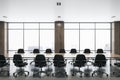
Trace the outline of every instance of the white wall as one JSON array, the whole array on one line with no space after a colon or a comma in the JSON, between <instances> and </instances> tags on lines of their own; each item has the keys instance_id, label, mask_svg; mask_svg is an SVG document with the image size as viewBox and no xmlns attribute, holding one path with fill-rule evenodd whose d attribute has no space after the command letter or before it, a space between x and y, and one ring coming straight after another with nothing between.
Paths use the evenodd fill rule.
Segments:
<instances>
[{"instance_id":1,"label":"white wall","mask_svg":"<svg viewBox=\"0 0 120 80\"><path fill-rule=\"evenodd\" d=\"M120 0L112 0L112 6L113 4L112 8L112 12L114 16L117 16L115 17L111 20L116 21L120 21Z\"/></svg>"},{"instance_id":2,"label":"white wall","mask_svg":"<svg viewBox=\"0 0 120 80\"><path fill-rule=\"evenodd\" d=\"M119 6L120 0L0 0L0 20L4 20L9 22L16 21L14 22L20 21L25 22L23 21L29 22L33 22L31 21L38 22L49 22L53 21L58 20L57 16L61 16L61 20L63 20L67 22L76 22L74 21L81 22L104 22L108 21L108 22L113 20L119 20L119 17L116 19L115 17L114 19L110 17L113 16L120 16L120 4ZM56 6L56 2L58 1L58 2L62 2L62 6ZM9 18L3 18L3 16L7 16Z\"/></svg>"}]
</instances>

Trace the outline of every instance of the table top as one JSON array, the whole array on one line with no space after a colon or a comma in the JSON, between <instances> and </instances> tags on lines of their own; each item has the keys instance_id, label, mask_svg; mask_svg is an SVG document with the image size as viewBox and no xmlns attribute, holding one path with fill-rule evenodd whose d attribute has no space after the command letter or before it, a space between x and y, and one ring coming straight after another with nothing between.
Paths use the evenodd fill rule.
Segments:
<instances>
[{"instance_id":1,"label":"table top","mask_svg":"<svg viewBox=\"0 0 120 80\"><path fill-rule=\"evenodd\" d=\"M36 53L36 54L35 53L23 53L23 54L21 54L22 55L22 57L33 58L36 57L36 55L41 54L45 55L45 57L53 58L55 55L63 55L65 58L75 58L78 54L84 54L86 58L90 58L93 57L94 58L97 54L104 54L107 57L109 58L109 57L120 57L120 55L118 56L118 55L113 55L113 54L111 55L111 53L89 53L89 54L85 54L85 53ZM8 57L13 57L14 56L14 54L18 54L18 53L9 54L9 56ZM20 53L19 54L20 54Z\"/></svg>"}]
</instances>

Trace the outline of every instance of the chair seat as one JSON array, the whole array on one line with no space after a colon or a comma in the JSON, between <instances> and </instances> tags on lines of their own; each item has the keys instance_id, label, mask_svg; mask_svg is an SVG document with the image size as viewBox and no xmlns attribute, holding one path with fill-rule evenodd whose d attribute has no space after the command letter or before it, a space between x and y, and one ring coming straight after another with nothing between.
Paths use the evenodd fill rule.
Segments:
<instances>
[{"instance_id":1,"label":"chair seat","mask_svg":"<svg viewBox=\"0 0 120 80\"><path fill-rule=\"evenodd\" d=\"M79 67L86 66L83 64L74 63L73 66Z\"/></svg>"},{"instance_id":2,"label":"chair seat","mask_svg":"<svg viewBox=\"0 0 120 80\"><path fill-rule=\"evenodd\" d=\"M66 66L66 64L54 64L55 67L62 67Z\"/></svg>"},{"instance_id":3,"label":"chair seat","mask_svg":"<svg viewBox=\"0 0 120 80\"><path fill-rule=\"evenodd\" d=\"M0 62L0 67L4 67L5 66L9 64L7 63L2 64L4 63L1 64Z\"/></svg>"},{"instance_id":4,"label":"chair seat","mask_svg":"<svg viewBox=\"0 0 120 80\"><path fill-rule=\"evenodd\" d=\"M29 63L24 62L24 63L15 64L15 66L19 67L23 67L27 65Z\"/></svg>"},{"instance_id":5,"label":"chair seat","mask_svg":"<svg viewBox=\"0 0 120 80\"><path fill-rule=\"evenodd\" d=\"M115 66L120 67L120 63L114 63L114 65L117 65Z\"/></svg>"},{"instance_id":6,"label":"chair seat","mask_svg":"<svg viewBox=\"0 0 120 80\"><path fill-rule=\"evenodd\" d=\"M104 64L94 64L94 66L102 67L106 65Z\"/></svg>"},{"instance_id":7,"label":"chair seat","mask_svg":"<svg viewBox=\"0 0 120 80\"><path fill-rule=\"evenodd\" d=\"M35 67L43 67L48 65L45 63L40 65L39 64L35 64Z\"/></svg>"}]
</instances>

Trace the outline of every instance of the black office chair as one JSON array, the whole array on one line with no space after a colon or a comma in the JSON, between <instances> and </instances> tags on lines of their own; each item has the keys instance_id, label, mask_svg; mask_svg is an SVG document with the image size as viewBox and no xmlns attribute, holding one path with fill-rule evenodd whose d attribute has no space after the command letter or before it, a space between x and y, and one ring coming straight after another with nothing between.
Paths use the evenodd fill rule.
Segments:
<instances>
[{"instance_id":1,"label":"black office chair","mask_svg":"<svg viewBox=\"0 0 120 80\"><path fill-rule=\"evenodd\" d=\"M91 50L89 49L85 49L83 53L91 53Z\"/></svg>"},{"instance_id":2,"label":"black office chair","mask_svg":"<svg viewBox=\"0 0 120 80\"><path fill-rule=\"evenodd\" d=\"M17 53L21 53L19 54L24 53L25 53L24 50L25 49L18 49Z\"/></svg>"},{"instance_id":3,"label":"black office chair","mask_svg":"<svg viewBox=\"0 0 120 80\"><path fill-rule=\"evenodd\" d=\"M40 53L39 49L35 49L34 48L33 53Z\"/></svg>"},{"instance_id":4,"label":"black office chair","mask_svg":"<svg viewBox=\"0 0 120 80\"><path fill-rule=\"evenodd\" d=\"M77 50L74 48L73 47L70 51L70 53L74 53L73 54L77 53ZM71 64L74 62L74 58L73 60L68 62L68 63L72 63Z\"/></svg>"},{"instance_id":5,"label":"black office chair","mask_svg":"<svg viewBox=\"0 0 120 80\"><path fill-rule=\"evenodd\" d=\"M4 55L0 55L0 74L4 74L2 73L7 72L7 76L9 76L9 70L5 70L2 68L9 65L9 64L5 58L5 56Z\"/></svg>"},{"instance_id":6,"label":"black office chair","mask_svg":"<svg viewBox=\"0 0 120 80\"><path fill-rule=\"evenodd\" d=\"M47 54L52 53L53 53L51 49L49 48L47 49L46 49L45 53L49 53ZM48 57L47 62L51 64L48 66L52 65L52 63Z\"/></svg>"},{"instance_id":7,"label":"black office chair","mask_svg":"<svg viewBox=\"0 0 120 80\"><path fill-rule=\"evenodd\" d=\"M25 63L24 60L23 61L22 56L18 54L15 54L13 58L13 62L15 66L21 68L19 70L13 73L14 78L15 77L25 75L25 77L29 75L29 72L24 70L25 69L21 69L27 65L26 61ZM27 74L26 75L26 73L27 73Z\"/></svg>"},{"instance_id":8,"label":"black office chair","mask_svg":"<svg viewBox=\"0 0 120 80\"><path fill-rule=\"evenodd\" d=\"M61 49L60 48L59 53L66 53L65 49Z\"/></svg>"},{"instance_id":9,"label":"black office chair","mask_svg":"<svg viewBox=\"0 0 120 80\"><path fill-rule=\"evenodd\" d=\"M50 49L46 49L45 53L52 53L52 50Z\"/></svg>"},{"instance_id":10,"label":"black office chair","mask_svg":"<svg viewBox=\"0 0 120 80\"><path fill-rule=\"evenodd\" d=\"M97 53L104 53L103 49L97 49Z\"/></svg>"},{"instance_id":11,"label":"black office chair","mask_svg":"<svg viewBox=\"0 0 120 80\"><path fill-rule=\"evenodd\" d=\"M119 61L120 59L118 58L114 64L116 69L116 70L113 71L113 75L117 77L120 77L120 62Z\"/></svg>"},{"instance_id":12,"label":"black office chair","mask_svg":"<svg viewBox=\"0 0 120 80\"><path fill-rule=\"evenodd\" d=\"M39 54L40 53L39 49L34 49L33 52L30 53ZM30 65L34 62L33 60L31 63L30 61Z\"/></svg>"},{"instance_id":13,"label":"black office chair","mask_svg":"<svg viewBox=\"0 0 120 80\"><path fill-rule=\"evenodd\" d=\"M105 56L106 55L101 54L97 54L95 58L95 60L93 64L94 66L99 67L98 70L93 71L92 76L94 76L97 72L97 75L102 76L104 74L106 74L107 77L108 75L109 74L105 73L105 71L101 68L106 66L106 62L107 60Z\"/></svg>"},{"instance_id":14,"label":"black office chair","mask_svg":"<svg viewBox=\"0 0 120 80\"><path fill-rule=\"evenodd\" d=\"M82 75L84 72L80 70L81 67L84 67L87 61L86 62L86 58L85 55L81 54L78 54L76 57L76 58L73 64L73 70L72 75L73 77L76 73L80 73L80 77L82 77ZM78 71L75 71L74 67L77 67L80 69Z\"/></svg>"},{"instance_id":15,"label":"black office chair","mask_svg":"<svg viewBox=\"0 0 120 80\"><path fill-rule=\"evenodd\" d=\"M39 67L41 69L34 74L33 75L34 78L36 74L39 74L39 77L41 77L41 73L45 73L48 77L50 75L45 71L42 70L42 68L47 66L47 63L44 55L37 55L35 58L35 67Z\"/></svg>"},{"instance_id":16,"label":"black office chair","mask_svg":"<svg viewBox=\"0 0 120 80\"><path fill-rule=\"evenodd\" d=\"M56 72L51 75L54 76L59 77L62 75L64 75L64 77L67 77L67 73L64 68L66 65L66 61L62 55L55 55L53 61L55 68L58 68L54 71ZM59 74L61 75L59 76L57 76Z\"/></svg>"},{"instance_id":17,"label":"black office chair","mask_svg":"<svg viewBox=\"0 0 120 80\"><path fill-rule=\"evenodd\" d=\"M70 53L77 53L77 50L73 48L73 49L70 50Z\"/></svg>"}]
</instances>

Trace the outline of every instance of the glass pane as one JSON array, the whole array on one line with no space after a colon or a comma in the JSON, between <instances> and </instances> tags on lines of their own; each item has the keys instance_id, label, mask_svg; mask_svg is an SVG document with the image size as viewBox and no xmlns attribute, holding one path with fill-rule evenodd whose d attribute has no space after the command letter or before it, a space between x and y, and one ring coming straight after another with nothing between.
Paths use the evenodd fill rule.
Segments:
<instances>
[{"instance_id":1,"label":"glass pane","mask_svg":"<svg viewBox=\"0 0 120 80\"><path fill-rule=\"evenodd\" d=\"M54 30L40 30L40 50L46 50L48 48L52 48L50 49L54 50Z\"/></svg>"},{"instance_id":2,"label":"glass pane","mask_svg":"<svg viewBox=\"0 0 120 80\"><path fill-rule=\"evenodd\" d=\"M96 29L110 29L110 23L96 23Z\"/></svg>"},{"instance_id":3,"label":"glass pane","mask_svg":"<svg viewBox=\"0 0 120 80\"><path fill-rule=\"evenodd\" d=\"M40 23L40 29L54 29L54 23Z\"/></svg>"},{"instance_id":4,"label":"glass pane","mask_svg":"<svg viewBox=\"0 0 120 80\"><path fill-rule=\"evenodd\" d=\"M24 25L24 29L39 29L39 23L25 23Z\"/></svg>"},{"instance_id":5,"label":"glass pane","mask_svg":"<svg viewBox=\"0 0 120 80\"><path fill-rule=\"evenodd\" d=\"M89 48L90 50L94 50L94 30L80 30L80 50L85 50L83 49Z\"/></svg>"},{"instance_id":6,"label":"glass pane","mask_svg":"<svg viewBox=\"0 0 120 80\"><path fill-rule=\"evenodd\" d=\"M65 37L64 35L65 39L64 37L65 41L65 50L71 50L71 48L77 48L75 49L79 50L79 30L65 30Z\"/></svg>"},{"instance_id":7,"label":"glass pane","mask_svg":"<svg viewBox=\"0 0 120 80\"><path fill-rule=\"evenodd\" d=\"M8 25L9 27L7 28L12 29L23 29L23 23L9 23Z\"/></svg>"},{"instance_id":8,"label":"glass pane","mask_svg":"<svg viewBox=\"0 0 120 80\"><path fill-rule=\"evenodd\" d=\"M9 38L9 43L8 41L9 45L9 50L18 50L19 48L23 48L23 30L9 30L9 36L8 34Z\"/></svg>"},{"instance_id":9,"label":"glass pane","mask_svg":"<svg viewBox=\"0 0 120 80\"><path fill-rule=\"evenodd\" d=\"M96 30L96 49L101 48L105 50L110 50L110 30Z\"/></svg>"},{"instance_id":10,"label":"glass pane","mask_svg":"<svg viewBox=\"0 0 120 80\"><path fill-rule=\"evenodd\" d=\"M24 44L25 50L33 50L35 48L39 48L39 30L25 30L24 35L25 33L24 38Z\"/></svg>"},{"instance_id":11,"label":"glass pane","mask_svg":"<svg viewBox=\"0 0 120 80\"><path fill-rule=\"evenodd\" d=\"M80 23L80 29L95 29L95 24L93 23Z\"/></svg>"},{"instance_id":12,"label":"glass pane","mask_svg":"<svg viewBox=\"0 0 120 80\"><path fill-rule=\"evenodd\" d=\"M79 23L65 23L64 26L65 29L79 29Z\"/></svg>"}]
</instances>

